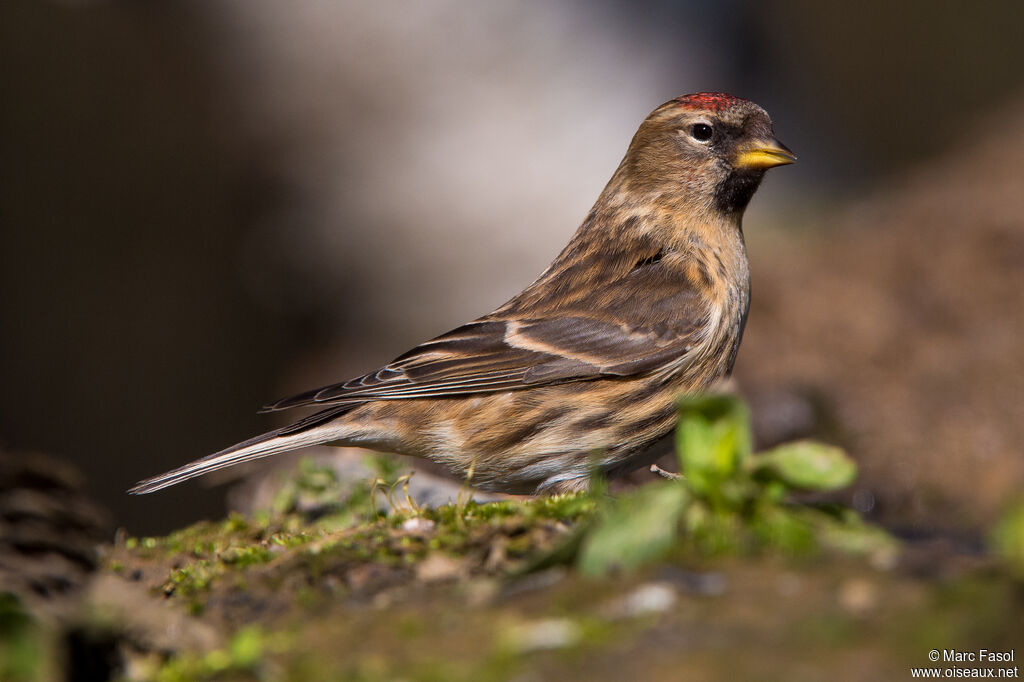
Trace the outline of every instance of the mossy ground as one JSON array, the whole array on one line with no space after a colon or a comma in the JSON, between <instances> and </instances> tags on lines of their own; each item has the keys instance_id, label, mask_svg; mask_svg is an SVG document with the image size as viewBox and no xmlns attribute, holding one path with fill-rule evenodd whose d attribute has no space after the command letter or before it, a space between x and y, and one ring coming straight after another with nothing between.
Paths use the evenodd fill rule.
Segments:
<instances>
[{"instance_id":1,"label":"mossy ground","mask_svg":"<svg viewBox=\"0 0 1024 682\"><path fill-rule=\"evenodd\" d=\"M957 552L944 542L910 543L893 555L824 547L764 546L752 549L681 542L657 560L628 573L613 570L595 577L583 576L570 557L577 533L605 512L600 496L584 495L482 504L462 503L431 510L393 509L384 516L371 504L360 512L346 506L312 520L298 511L202 523L161 538L126 539L111 549L105 565L122 580L142 585L151 601L212 626L221 636L208 647L136 652L130 668L136 678L159 680L272 680L743 679L903 679L911 666L925 666L930 649L1019 649L1024 591L1002 564L979 554ZM337 528L341 515L353 523Z\"/></svg>"},{"instance_id":2,"label":"mossy ground","mask_svg":"<svg viewBox=\"0 0 1024 682\"><path fill-rule=\"evenodd\" d=\"M629 574L589 578L564 565L523 573L538 548L554 548L571 533L562 513L587 508L586 500L562 499L465 507L457 518L451 509L415 516L401 513L343 530L326 531L295 518L200 524L165 538L122 544L112 550L107 566L125 580L143 583L151 599L214 626L224 637L210 649L139 653L132 670L143 679L377 680L634 679L752 679L789 673L791 679L891 679L906 676L910 665L926 665L930 649L1010 649L1019 645L1024 591L1001 569L982 557L944 556L945 571L931 570L935 548L907 548L910 557L898 566L874 566L869 558L828 553L797 557L767 551L755 555L710 557L684 551Z\"/></svg>"},{"instance_id":3,"label":"mossy ground","mask_svg":"<svg viewBox=\"0 0 1024 682\"><path fill-rule=\"evenodd\" d=\"M800 491L829 491L850 484L856 469L841 451L808 442L782 446L756 456L751 450L745 409L734 400L715 398L684 406L680 423L680 463L686 475L610 496L598 478L590 493L478 504L468 498L468 487L456 502L436 508L417 508L392 460L377 460L377 480L341 483L330 471L305 463L282 487L270 511L197 524L163 537L121 537L107 552L83 619L84 642L100 642L116 673L127 679L184 682L211 680L421 680L648 679L905 679L913 666L928 666L930 650L1022 650L1024 587L1021 582L1022 513L1012 512L993 534L995 553L941 536L902 542L839 505L799 498ZM0 648L0 670L14 680L31 679L60 645L12 604L0 603L0 624L10 645Z\"/></svg>"}]
</instances>

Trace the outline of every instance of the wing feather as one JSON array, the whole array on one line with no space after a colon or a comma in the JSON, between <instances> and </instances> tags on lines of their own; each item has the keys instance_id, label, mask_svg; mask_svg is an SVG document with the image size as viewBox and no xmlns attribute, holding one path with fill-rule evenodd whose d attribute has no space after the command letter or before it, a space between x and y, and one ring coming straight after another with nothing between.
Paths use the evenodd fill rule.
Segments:
<instances>
[{"instance_id":1,"label":"wing feather","mask_svg":"<svg viewBox=\"0 0 1024 682\"><path fill-rule=\"evenodd\" d=\"M541 384L594 379L604 376L626 376L650 371L685 354L691 344L692 332L681 336L658 334L652 329L629 329L623 325L581 316L552 319L472 323L415 348L379 370L346 382L306 392L269 405L263 410L272 411L307 405L342 405L369 401L451 396L518 389Z\"/></svg>"}]
</instances>

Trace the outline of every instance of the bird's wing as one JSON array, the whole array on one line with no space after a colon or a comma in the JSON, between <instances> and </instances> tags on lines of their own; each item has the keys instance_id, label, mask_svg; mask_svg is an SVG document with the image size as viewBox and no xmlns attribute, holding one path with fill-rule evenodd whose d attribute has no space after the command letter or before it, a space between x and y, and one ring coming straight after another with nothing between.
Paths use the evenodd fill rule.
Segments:
<instances>
[{"instance_id":1,"label":"bird's wing","mask_svg":"<svg viewBox=\"0 0 1024 682\"><path fill-rule=\"evenodd\" d=\"M642 374L683 358L697 341L702 319L691 319L683 326L655 325L630 327L626 324L577 315L539 319L483 319L463 326L416 347L375 372L338 384L303 393L266 406L265 412L307 405L347 405L369 401L451 396L520 389L543 384Z\"/></svg>"}]
</instances>

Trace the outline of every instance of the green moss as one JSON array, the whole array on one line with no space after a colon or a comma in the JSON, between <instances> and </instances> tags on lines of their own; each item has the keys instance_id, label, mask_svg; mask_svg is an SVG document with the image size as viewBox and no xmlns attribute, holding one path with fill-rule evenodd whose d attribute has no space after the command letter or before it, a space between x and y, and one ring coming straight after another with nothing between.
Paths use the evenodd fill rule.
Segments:
<instances>
[{"instance_id":1,"label":"green moss","mask_svg":"<svg viewBox=\"0 0 1024 682\"><path fill-rule=\"evenodd\" d=\"M199 592L207 590L216 576L222 572L218 565L202 560L173 571L164 587L164 592L168 594L174 593L183 598L188 598Z\"/></svg>"},{"instance_id":2,"label":"green moss","mask_svg":"<svg viewBox=\"0 0 1024 682\"><path fill-rule=\"evenodd\" d=\"M279 635L271 639L260 627L253 626L243 628L236 632L227 646L202 655L187 654L174 657L170 659L156 671L152 678L156 682L200 682L208 680L243 679L252 676L261 677L262 659L266 653L287 648L288 642Z\"/></svg>"},{"instance_id":3,"label":"green moss","mask_svg":"<svg viewBox=\"0 0 1024 682\"><path fill-rule=\"evenodd\" d=\"M242 567L265 563L273 557L273 553L263 545L245 546L239 546L235 545L227 548L219 553L219 560L226 564Z\"/></svg>"}]
</instances>

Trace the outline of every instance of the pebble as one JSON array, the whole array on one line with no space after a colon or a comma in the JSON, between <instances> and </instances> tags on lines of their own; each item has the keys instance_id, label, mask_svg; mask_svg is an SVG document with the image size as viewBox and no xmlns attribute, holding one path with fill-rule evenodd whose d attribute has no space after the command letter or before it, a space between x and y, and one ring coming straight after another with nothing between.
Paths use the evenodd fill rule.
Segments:
<instances>
[{"instance_id":1,"label":"pebble","mask_svg":"<svg viewBox=\"0 0 1024 682\"><path fill-rule=\"evenodd\" d=\"M508 641L515 650L520 653L535 651L560 649L574 645L581 640L581 629L577 624L568 619L546 619L539 621L512 626L507 633Z\"/></svg>"},{"instance_id":2,"label":"pebble","mask_svg":"<svg viewBox=\"0 0 1024 682\"><path fill-rule=\"evenodd\" d=\"M661 583L650 583L640 587L627 596L624 604L629 615L636 616L667 611L675 604L677 597L675 590L669 585Z\"/></svg>"},{"instance_id":3,"label":"pebble","mask_svg":"<svg viewBox=\"0 0 1024 682\"><path fill-rule=\"evenodd\" d=\"M626 618L632 618L666 612L675 604L678 598L677 591L672 585L662 582L653 582L641 585L628 594L612 601L603 611L606 616L613 619Z\"/></svg>"},{"instance_id":4,"label":"pebble","mask_svg":"<svg viewBox=\"0 0 1024 682\"><path fill-rule=\"evenodd\" d=\"M417 534L427 534L433 532L436 524L432 520L420 517L411 517L403 522L401 527L404 531Z\"/></svg>"},{"instance_id":5,"label":"pebble","mask_svg":"<svg viewBox=\"0 0 1024 682\"><path fill-rule=\"evenodd\" d=\"M842 608L854 614L862 614L874 608L878 600L878 590L874 583L868 580L860 578L854 578L843 581L838 592L838 600Z\"/></svg>"},{"instance_id":6,"label":"pebble","mask_svg":"<svg viewBox=\"0 0 1024 682\"><path fill-rule=\"evenodd\" d=\"M462 562L440 553L432 553L416 566L416 576L418 580L428 583L439 582L458 578L462 575L464 567Z\"/></svg>"}]
</instances>

